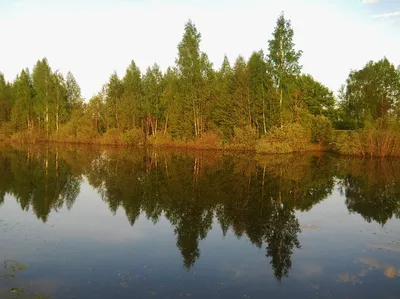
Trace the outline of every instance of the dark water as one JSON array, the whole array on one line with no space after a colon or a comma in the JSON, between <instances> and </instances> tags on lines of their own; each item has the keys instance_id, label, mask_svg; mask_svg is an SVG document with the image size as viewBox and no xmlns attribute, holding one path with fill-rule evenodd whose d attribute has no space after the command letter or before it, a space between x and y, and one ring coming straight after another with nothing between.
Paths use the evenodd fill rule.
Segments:
<instances>
[{"instance_id":1,"label":"dark water","mask_svg":"<svg viewBox=\"0 0 400 299\"><path fill-rule=\"evenodd\" d=\"M206 152L146 151L124 149L56 146L3 147L0 153L0 298L306 298L400 298L400 160L377 160L336 157L331 155L263 156Z\"/></svg>"}]
</instances>

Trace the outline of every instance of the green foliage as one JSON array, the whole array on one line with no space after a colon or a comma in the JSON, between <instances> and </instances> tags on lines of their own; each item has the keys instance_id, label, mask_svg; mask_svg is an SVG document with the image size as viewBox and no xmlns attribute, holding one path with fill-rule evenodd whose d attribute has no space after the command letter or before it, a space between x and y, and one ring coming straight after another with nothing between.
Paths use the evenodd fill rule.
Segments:
<instances>
[{"instance_id":1,"label":"green foliage","mask_svg":"<svg viewBox=\"0 0 400 299\"><path fill-rule=\"evenodd\" d=\"M311 129L312 139L313 142L318 143L321 145L325 142L329 142L332 140L333 134L333 129L332 124L328 118L324 116L318 115L313 118Z\"/></svg>"},{"instance_id":2,"label":"green foliage","mask_svg":"<svg viewBox=\"0 0 400 299\"><path fill-rule=\"evenodd\" d=\"M65 142L69 143L70 142L72 143L78 141L76 140L77 136L77 130L72 122L68 122L67 124L60 126L59 132L52 138L56 141L61 142Z\"/></svg>"},{"instance_id":3,"label":"green foliage","mask_svg":"<svg viewBox=\"0 0 400 299\"><path fill-rule=\"evenodd\" d=\"M233 70L234 71L233 78L233 87L232 92L230 96L230 100L233 104L233 111L231 111L231 117L234 119L235 127L243 128L246 126L252 126L252 112L249 94L249 71L245 60L241 55L236 59Z\"/></svg>"},{"instance_id":4,"label":"green foliage","mask_svg":"<svg viewBox=\"0 0 400 299\"><path fill-rule=\"evenodd\" d=\"M4 123L0 125L0 141L5 141L9 140L11 136L12 136L14 132L13 127L10 123Z\"/></svg>"},{"instance_id":5,"label":"green foliage","mask_svg":"<svg viewBox=\"0 0 400 299\"><path fill-rule=\"evenodd\" d=\"M28 69L25 70L22 70L15 80L13 84L13 90L14 104L12 108L11 115L11 120L13 124L17 131L26 129L33 130L35 114L34 109L34 91L32 83L32 79Z\"/></svg>"},{"instance_id":6,"label":"green foliage","mask_svg":"<svg viewBox=\"0 0 400 299\"><path fill-rule=\"evenodd\" d=\"M39 140L50 140L64 142L98 143L136 145L178 145L210 148L212 143L217 148L237 149L242 150L257 150L261 152L288 152L305 150L306 145L298 143L296 134L304 138L304 143L312 142L322 144L330 142L332 138L332 125L339 130L366 129L359 132L366 132L369 123L376 128L380 118L385 123L395 123L400 121L400 72L385 58L377 62L369 62L362 70L352 71L339 93L337 103L333 92L309 75L301 73L300 59L302 52L295 49L293 28L282 12L277 21L265 55L263 50L253 52L247 61L240 55L232 66L226 55L220 69L215 71L206 54L201 51L201 34L191 20L186 23L182 38L177 48L178 52L174 67L169 67L164 73L156 63L143 74L134 61L130 63L122 79L114 72L100 92L86 102L82 99L80 87L70 71L65 78L58 72L53 72L46 58L37 61L31 75L28 69L23 69L12 83L7 82L0 72L0 138L33 142ZM393 135L399 128L380 126L387 133L370 133L378 139L386 140L383 134ZM343 139L341 152L357 152L351 144ZM359 137L363 148L367 137ZM381 145L370 152L382 152Z\"/></svg>"},{"instance_id":7,"label":"green foliage","mask_svg":"<svg viewBox=\"0 0 400 299\"><path fill-rule=\"evenodd\" d=\"M269 131L265 137L258 141L256 148L257 153L281 153L298 152L306 150L310 145L311 138L311 134L310 130L297 123L292 123L294 124L289 124L282 127L276 127Z\"/></svg>"},{"instance_id":8,"label":"green foliage","mask_svg":"<svg viewBox=\"0 0 400 299\"><path fill-rule=\"evenodd\" d=\"M235 123L234 112L235 111L234 102L231 97L232 91L234 87L233 80L233 72L228 59L225 55L223 63L219 71L216 75L215 90L216 95L216 99L214 103L212 114L215 125L219 128L221 134L225 140L229 139L233 133Z\"/></svg>"},{"instance_id":9,"label":"green foliage","mask_svg":"<svg viewBox=\"0 0 400 299\"><path fill-rule=\"evenodd\" d=\"M48 137L43 132L39 131L32 131L24 130L26 131L21 131L13 134L10 139L11 141L21 143L34 143L42 141L48 140Z\"/></svg>"},{"instance_id":10,"label":"green foliage","mask_svg":"<svg viewBox=\"0 0 400 299\"><path fill-rule=\"evenodd\" d=\"M400 91L400 75L392 64L385 58L377 62L370 61L362 70L351 71L342 92L341 108L343 112L343 119L346 121L351 120L363 124L367 121L375 120L379 118L394 117L399 119Z\"/></svg>"},{"instance_id":11,"label":"green foliage","mask_svg":"<svg viewBox=\"0 0 400 299\"><path fill-rule=\"evenodd\" d=\"M290 104L291 109L300 108L305 109L311 114L315 116L319 115L323 115L331 120L331 122L335 121L337 117L337 113L335 109L335 99L333 93L325 86L319 82L314 79L311 75L306 75L302 75L297 77L295 84L295 90L293 95L291 98L292 100Z\"/></svg>"},{"instance_id":12,"label":"green foliage","mask_svg":"<svg viewBox=\"0 0 400 299\"><path fill-rule=\"evenodd\" d=\"M9 83L5 80L3 73L0 72L0 123L9 121L10 119L10 113L12 105L11 92L11 87Z\"/></svg>"},{"instance_id":13,"label":"green foliage","mask_svg":"<svg viewBox=\"0 0 400 299\"><path fill-rule=\"evenodd\" d=\"M148 141L150 145L157 147L162 146L169 146L174 145L173 140L173 139L170 133L166 132L165 134L158 133L158 134L150 136Z\"/></svg>"},{"instance_id":14,"label":"green foliage","mask_svg":"<svg viewBox=\"0 0 400 299\"><path fill-rule=\"evenodd\" d=\"M257 153L276 154L283 154L292 153L293 151L292 147L287 143L286 142L278 141L271 141L270 139L264 138L260 140L259 140L256 146L256 151Z\"/></svg>"},{"instance_id":15,"label":"green foliage","mask_svg":"<svg viewBox=\"0 0 400 299\"><path fill-rule=\"evenodd\" d=\"M145 133L140 129L134 128L123 133L121 139L124 144L132 146L136 146L143 145L145 141Z\"/></svg>"},{"instance_id":16,"label":"green foliage","mask_svg":"<svg viewBox=\"0 0 400 299\"><path fill-rule=\"evenodd\" d=\"M218 133L210 131L207 132L202 134L202 136L194 140L193 147L201 149L218 149L222 147L222 144L221 139Z\"/></svg>"},{"instance_id":17,"label":"green foliage","mask_svg":"<svg viewBox=\"0 0 400 299\"><path fill-rule=\"evenodd\" d=\"M243 128L235 128L234 131L234 135L230 140L227 145L228 149L247 150L253 150L255 145L256 145L257 139L257 134L256 130L252 127L248 125L242 129Z\"/></svg>"},{"instance_id":18,"label":"green foliage","mask_svg":"<svg viewBox=\"0 0 400 299\"><path fill-rule=\"evenodd\" d=\"M175 107L176 111L175 113L181 117L181 127L179 134L181 138L184 135L188 137L193 136L199 136L206 131L207 121L205 110L208 104L209 97L207 83L212 75L212 68L210 63L206 54L200 51L201 36L193 22L189 20L185 26L185 31L182 40L178 46L178 56L176 63L179 78L178 85L179 100Z\"/></svg>"},{"instance_id":19,"label":"green foliage","mask_svg":"<svg viewBox=\"0 0 400 299\"><path fill-rule=\"evenodd\" d=\"M91 121L87 118L83 118L79 120L79 124L76 129L76 139L75 139L77 143L81 143L88 144L96 142L100 136L100 135L97 129L93 126Z\"/></svg>"},{"instance_id":20,"label":"green foliage","mask_svg":"<svg viewBox=\"0 0 400 299\"><path fill-rule=\"evenodd\" d=\"M264 135L267 134L267 130L278 123L279 119L276 119L276 109L275 92L273 85L273 80L271 75L268 71L268 66L265 60L263 51L254 52L250 57L247 66L248 67L249 83L249 96L250 112L252 125L258 129L259 133Z\"/></svg>"},{"instance_id":21,"label":"green foliage","mask_svg":"<svg viewBox=\"0 0 400 299\"><path fill-rule=\"evenodd\" d=\"M123 93L123 86L121 81L115 71L110 77L109 81L107 85L107 93L105 101L106 113L106 122L107 128L120 128L121 123L120 122L121 104L121 100Z\"/></svg>"},{"instance_id":22,"label":"green foliage","mask_svg":"<svg viewBox=\"0 0 400 299\"><path fill-rule=\"evenodd\" d=\"M113 128L108 130L99 138L98 142L101 144L110 145L120 145L124 144L124 141L123 134L120 130L116 128Z\"/></svg>"},{"instance_id":23,"label":"green foliage","mask_svg":"<svg viewBox=\"0 0 400 299\"><path fill-rule=\"evenodd\" d=\"M336 138L335 146L339 153L346 155L359 155L375 157L379 157L400 156L400 130L391 128L383 130L380 128L371 126L360 130L348 132L340 132Z\"/></svg>"},{"instance_id":24,"label":"green foliage","mask_svg":"<svg viewBox=\"0 0 400 299\"><path fill-rule=\"evenodd\" d=\"M269 42L268 62L270 66L272 75L274 80L275 86L279 91L280 95L279 104L280 118L281 126L283 126L282 113L287 101L287 100L283 98L287 98L295 77L300 74L301 68L299 61L303 51L297 51L294 49L295 45L293 41L294 32L291 26L290 20L286 20L283 13L282 13L278 19L273 33L273 37Z\"/></svg>"},{"instance_id":25,"label":"green foliage","mask_svg":"<svg viewBox=\"0 0 400 299\"><path fill-rule=\"evenodd\" d=\"M132 129L140 125L144 117L144 108L143 91L142 78L140 70L136 65L133 60L128 67L126 71L125 75L122 80L122 84L123 92L121 95L120 102L118 106L118 111L122 129ZM107 91L107 95L110 93Z\"/></svg>"},{"instance_id":26,"label":"green foliage","mask_svg":"<svg viewBox=\"0 0 400 299\"><path fill-rule=\"evenodd\" d=\"M66 77L66 81L65 83L67 102L70 108L73 108L80 105L83 101L81 93L81 89L72 73L68 72Z\"/></svg>"}]
</instances>

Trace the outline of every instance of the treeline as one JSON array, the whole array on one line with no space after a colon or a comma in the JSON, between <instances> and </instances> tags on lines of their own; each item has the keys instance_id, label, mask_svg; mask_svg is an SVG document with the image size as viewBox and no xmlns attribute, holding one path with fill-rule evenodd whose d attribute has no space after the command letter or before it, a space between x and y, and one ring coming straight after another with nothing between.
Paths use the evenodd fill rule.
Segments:
<instances>
[{"instance_id":1,"label":"treeline","mask_svg":"<svg viewBox=\"0 0 400 299\"><path fill-rule=\"evenodd\" d=\"M217 71L200 47L201 35L192 21L186 23L183 37L178 46L178 54L175 65L164 72L155 64L142 73L133 60L122 79L114 72L101 91L85 103L82 99L79 86L70 72L65 80L61 74L52 71L46 59L38 61L31 73L24 69L12 83L6 82L0 74L0 138L27 141L51 140L78 143L179 145L212 148L254 149L260 152L289 152L307 150L313 142L320 145L333 140L333 128L351 130L363 128L367 125L397 123L399 116L400 82L400 68L396 70L385 58L377 63L370 62L361 71L352 71L337 100L332 91L309 75L302 73L300 61L302 51L296 50L293 42L294 32L290 22L282 14L278 19L272 37L268 42L266 52L260 50L253 53L247 61L240 55L232 65L225 56L222 66ZM345 153L339 143L338 149Z\"/></svg>"}]
</instances>

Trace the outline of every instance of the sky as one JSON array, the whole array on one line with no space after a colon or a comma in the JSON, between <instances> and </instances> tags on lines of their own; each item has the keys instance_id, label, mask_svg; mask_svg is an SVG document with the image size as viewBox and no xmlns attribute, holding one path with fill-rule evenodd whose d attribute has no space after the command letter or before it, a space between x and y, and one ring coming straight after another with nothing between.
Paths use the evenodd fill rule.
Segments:
<instances>
[{"instance_id":1,"label":"sky","mask_svg":"<svg viewBox=\"0 0 400 299\"><path fill-rule=\"evenodd\" d=\"M226 53L232 65L239 54L248 59L252 52L262 49L266 52L279 14L283 11L292 22L296 48L303 51L301 62L304 71L336 92L345 81L350 71L362 68L369 60L379 60L385 56L396 66L400 64L400 0L171 0L0 0L0 70L8 80L13 80L22 69L27 67L31 70L38 59L46 57L52 69L65 74L69 71L73 73L81 87L84 98L88 99L99 91L114 70L122 77L133 59L143 72L156 62L164 69L174 65L177 54L177 46L182 38L185 22L191 18L202 36L201 50L207 53L215 68L219 68Z\"/></svg>"}]
</instances>

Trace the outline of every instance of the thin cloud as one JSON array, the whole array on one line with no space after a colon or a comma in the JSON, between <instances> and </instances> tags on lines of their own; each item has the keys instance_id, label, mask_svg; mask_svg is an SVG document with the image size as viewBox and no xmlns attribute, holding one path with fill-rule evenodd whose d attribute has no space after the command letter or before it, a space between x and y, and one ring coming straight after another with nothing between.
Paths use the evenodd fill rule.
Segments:
<instances>
[{"instance_id":1,"label":"thin cloud","mask_svg":"<svg viewBox=\"0 0 400 299\"><path fill-rule=\"evenodd\" d=\"M373 4L380 3L380 0L362 0L362 3L365 4Z\"/></svg>"},{"instance_id":2,"label":"thin cloud","mask_svg":"<svg viewBox=\"0 0 400 299\"><path fill-rule=\"evenodd\" d=\"M389 13L374 15L371 17L375 18L388 18L393 17L400 16L400 11L396 11L394 12Z\"/></svg>"}]
</instances>

